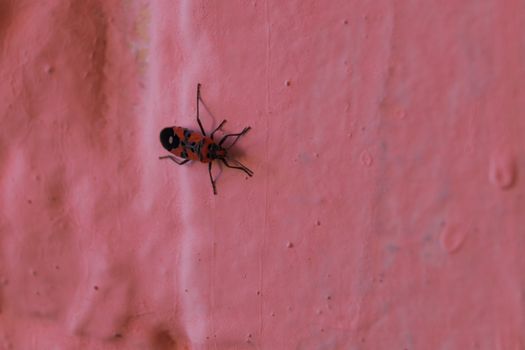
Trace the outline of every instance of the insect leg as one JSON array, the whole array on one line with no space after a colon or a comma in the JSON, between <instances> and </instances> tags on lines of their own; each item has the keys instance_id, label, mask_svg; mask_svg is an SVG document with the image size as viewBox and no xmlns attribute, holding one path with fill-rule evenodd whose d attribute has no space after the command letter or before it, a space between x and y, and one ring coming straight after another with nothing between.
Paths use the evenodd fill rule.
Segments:
<instances>
[{"instance_id":1,"label":"insect leg","mask_svg":"<svg viewBox=\"0 0 525 350\"><path fill-rule=\"evenodd\" d=\"M201 131L204 136L206 136L206 132L205 132L201 122L200 119L199 106L199 102L201 99L200 94L200 90L201 84L199 83L198 82L197 89L196 107L197 113L197 121Z\"/></svg>"},{"instance_id":2,"label":"insect leg","mask_svg":"<svg viewBox=\"0 0 525 350\"><path fill-rule=\"evenodd\" d=\"M223 120L215 130L213 130L211 134L210 133L210 137L212 138L213 141L214 137L215 132L222 128L222 127L227 121L228 120Z\"/></svg>"},{"instance_id":3,"label":"insect leg","mask_svg":"<svg viewBox=\"0 0 525 350\"><path fill-rule=\"evenodd\" d=\"M160 156L159 159L171 159L171 160L179 165L182 165L191 160L187 159L186 159L182 161L178 161L174 156L168 155L166 156Z\"/></svg>"},{"instance_id":4,"label":"insect leg","mask_svg":"<svg viewBox=\"0 0 525 350\"><path fill-rule=\"evenodd\" d=\"M228 134L223 136L219 143L219 146L221 146L227 138L232 136L236 136L236 138L228 148L232 147L237 141L239 137L243 135L251 129L251 127L245 127L240 133L232 134Z\"/></svg>"},{"instance_id":5,"label":"insect leg","mask_svg":"<svg viewBox=\"0 0 525 350\"><path fill-rule=\"evenodd\" d=\"M210 180L213 188L213 192L215 196L217 193L214 179L213 178L211 170L212 168L212 162L210 162L208 168L209 168L209 172Z\"/></svg>"},{"instance_id":6,"label":"insect leg","mask_svg":"<svg viewBox=\"0 0 525 350\"><path fill-rule=\"evenodd\" d=\"M227 159L221 158L222 161L227 167L241 170L245 172L249 177L253 176L253 171L252 171L241 163L237 161L236 162L241 166L233 166L229 164L226 160Z\"/></svg>"}]
</instances>

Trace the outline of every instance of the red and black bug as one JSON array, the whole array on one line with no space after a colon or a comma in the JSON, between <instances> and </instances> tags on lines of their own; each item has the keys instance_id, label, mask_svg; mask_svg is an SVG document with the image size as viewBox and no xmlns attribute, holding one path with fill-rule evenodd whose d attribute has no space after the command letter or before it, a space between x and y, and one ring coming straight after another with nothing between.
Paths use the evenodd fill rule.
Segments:
<instances>
[{"instance_id":1,"label":"red and black bug","mask_svg":"<svg viewBox=\"0 0 525 350\"><path fill-rule=\"evenodd\" d=\"M211 172L213 160L220 160L227 167L242 170L250 177L254 174L251 170L238 161L228 157L228 149L232 147L240 137L249 131L252 127L247 127L238 133L224 135L218 143L214 140L214 133L223 127L227 120L222 121L217 128L213 130L209 136L206 135L199 116L200 88L201 84L197 84L197 91L196 105L197 113L197 120L201 133L184 128L176 126L164 128L160 134L160 140L163 147L174 155L160 156L159 159L170 159L176 163L182 165L190 161L199 161L204 163L208 163L208 167L210 179L213 189L213 193L217 194L214 180ZM235 137L232 143L226 148L221 145L230 137ZM184 159L179 161L177 157ZM228 163L232 161L235 165Z\"/></svg>"}]
</instances>

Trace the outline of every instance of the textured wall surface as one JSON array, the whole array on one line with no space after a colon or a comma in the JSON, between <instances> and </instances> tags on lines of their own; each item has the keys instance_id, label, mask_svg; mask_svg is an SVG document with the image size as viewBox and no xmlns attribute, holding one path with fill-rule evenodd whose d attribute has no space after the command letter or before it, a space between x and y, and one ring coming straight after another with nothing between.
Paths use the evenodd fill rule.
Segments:
<instances>
[{"instance_id":1,"label":"textured wall surface","mask_svg":"<svg viewBox=\"0 0 525 350\"><path fill-rule=\"evenodd\" d=\"M0 349L524 349L525 243L525 95L525 2L517 0L375 1L353 0L221 0L0 1ZM226 118L225 132L235 132L250 124L253 129L235 145L236 157L255 171L253 179L231 169L216 167L218 196L212 194L206 166L198 163L181 166L157 158L165 153L158 140L160 128L176 125L198 129L194 118L196 82L202 83L204 126L209 130Z\"/></svg>"}]
</instances>

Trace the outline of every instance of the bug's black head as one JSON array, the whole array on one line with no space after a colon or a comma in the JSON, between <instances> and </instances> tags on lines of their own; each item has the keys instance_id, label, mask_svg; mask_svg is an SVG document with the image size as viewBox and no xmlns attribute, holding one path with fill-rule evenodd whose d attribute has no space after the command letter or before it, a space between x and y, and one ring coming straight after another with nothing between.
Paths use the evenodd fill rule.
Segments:
<instances>
[{"instance_id":1,"label":"bug's black head","mask_svg":"<svg viewBox=\"0 0 525 350\"><path fill-rule=\"evenodd\" d=\"M214 159L221 159L226 157L227 155L226 150L220 146L214 143L212 144L210 144L208 149L209 153L209 158Z\"/></svg>"},{"instance_id":2,"label":"bug's black head","mask_svg":"<svg viewBox=\"0 0 525 350\"><path fill-rule=\"evenodd\" d=\"M161 131L160 136L160 141L163 146L166 150L170 151L173 149L178 147L180 143L180 139L179 138L174 132L173 128L165 128Z\"/></svg>"}]
</instances>

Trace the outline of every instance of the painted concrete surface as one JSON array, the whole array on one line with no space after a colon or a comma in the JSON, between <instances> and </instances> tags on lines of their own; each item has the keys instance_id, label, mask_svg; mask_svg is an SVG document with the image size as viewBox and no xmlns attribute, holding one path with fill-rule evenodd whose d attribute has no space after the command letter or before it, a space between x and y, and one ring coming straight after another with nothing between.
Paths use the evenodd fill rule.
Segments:
<instances>
[{"instance_id":1,"label":"painted concrete surface","mask_svg":"<svg viewBox=\"0 0 525 350\"><path fill-rule=\"evenodd\" d=\"M524 299L525 193L522 177L525 170L524 84L525 80L524 3L518 0L414 1L295 1L139 1L0 1L0 114L0 349L520 349L524 347ZM197 163L180 166L157 158L166 154L158 141L161 128L176 125L195 129L195 88L202 82L203 122L208 131L226 118L225 132L236 132L249 125L253 129L236 144L233 153L256 173L252 179L235 170L216 167L218 196L212 194L206 165Z\"/></svg>"}]
</instances>

